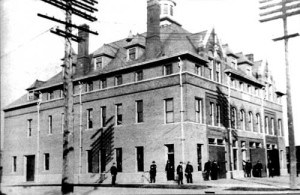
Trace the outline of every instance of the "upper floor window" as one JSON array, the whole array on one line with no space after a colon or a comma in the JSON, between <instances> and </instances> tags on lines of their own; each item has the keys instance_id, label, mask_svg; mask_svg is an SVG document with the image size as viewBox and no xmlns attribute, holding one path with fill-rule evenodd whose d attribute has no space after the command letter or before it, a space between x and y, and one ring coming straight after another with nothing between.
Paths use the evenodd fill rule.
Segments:
<instances>
[{"instance_id":1,"label":"upper floor window","mask_svg":"<svg viewBox=\"0 0 300 195\"><path fill-rule=\"evenodd\" d=\"M280 136L284 136L284 134L282 124L282 120L280 119L278 119L278 133Z\"/></svg>"},{"instance_id":2,"label":"upper floor window","mask_svg":"<svg viewBox=\"0 0 300 195\"><path fill-rule=\"evenodd\" d=\"M93 109L87 109L87 129L92 129L93 128L93 124L92 113Z\"/></svg>"},{"instance_id":3,"label":"upper floor window","mask_svg":"<svg viewBox=\"0 0 300 195\"><path fill-rule=\"evenodd\" d=\"M215 107L214 109L214 103L212 102L210 102L210 123L211 125L215 125L215 120L214 122L215 116L215 112L214 114L215 110L214 112Z\"/></svg>"},{"instance_id":4,"label":"upper floor window","mask_svg":"<svg viewBox=\"0 0 300 195\"><path fill-rule=\"evenodd\" d=\"M98 57L95 59L95 63L94 68L95 70L99 68L102 68L103 66L103 57Z\"/></svg>"},{"instance_id":5,"label":"upper floor window","mask_svg":"<svg viewBox=\"0 0 300 195\"><path fill-rule=\"evenodd\" d=\"M240 117L241 129L244 130L246 129L245 116L245 112L246 111L242 110L240 112Z\"/></svg>"},{"instance_id":6,"label":"upper floor window","mask_svg":"<svg viewBox=\"0 0 300 195\"><path fill-rule=\"evenodd\" d=\"M233 78L231 78L231 82L229 83L231 83L231 87L233 88L237 87L235 85L235 79Z\"/></svg>"},{"instance_id":7,"label":"upper floor window","mask_svg":"<svg viewBox=\"0 0 300 195\"><path fill-rule=\"evenodd\" d=\"M116 125L122 125L123 118L122 115L123 111L122 106L122 104L116 104Z\"/></svg>"},{"instance_id":8,"label":"upper floor window","mask_svg":"<svg viewBox=\"0 0 300 195\"><path fill-rule=\"evenodd\" d=\"M271 118L271 124L270 135L275 135L275 123L274 118Z\"/></svg>"},{"instance_id":9,"label":"upper floor window","mask_svg":"<svg viewBox=\"0 0 300 195\"><path fill-rule=\"evenodd\" d=\"M170 15L173 16L173 7L174 6L170 5Z\"/></svg>"},{"instance_id":10,"label":"upper floor window","mask_svg":"<svg viewBox=\"0 0 300 195\"><path fill-rule=\"evenodd\" d=\"M238 128L237 127L237 115L236 108L232 108L231 113L231 127L234 129Z\"/></svg>"},{"instance_id":11,"label":"upper floor window","mask_svg":"<svg viewBox=\"0 0 300 195\"><path fill-rule=\"evenodd\" d=\"M100 80L100 88L103 89L107 87L107 80L108 79L104 78Z\"/></svg>"},{"instance_id":12,"label":"upper floor window","mask_svg":"<svg viewBox=\"0 0 300 195\"><path fill-rule=\"evenodd\" d=\"M168 14L168 5L166 4L164 4L163 10L163 14Z\"/></svg>"},{"instance_id":13,"label":"upper floor window","mask_svg":"<svg viewBox=\"0 0 300 195\"><path fill-rule=\"evenodd\" d=\"M239 83L239 87L242 92L244 89L244 84L241 80Z\"/></svg>"},{"instance_id":14,"label":"upper floor window","mask_svg":"<svg viewBox=\"0 0 300 195\"><path fill-rule=\"evenodd\" d=\"M256 122L257 128L257 132L261 132L262 134L261 127L261 121L260 114L256 114Z\"/></svg>"},{"instance_id":15,"label":"upper floor window","mask_svg":"<svg viewBox=\"0 0 300 195\"><path fill-rule=\"evenodd\" d=\"M128 60L130 61L135 60L137 56L136 52L136 48L135 47L133 48L128 49Z\"/></svg>"},{"instance_id":16,"label":"upper floor window","mask_svg":"<svg viewBox=\"0 0 300 195\"><path fill-rule=\"evenodd\" d=\"M266 134L269 133L269 119L267 115L265 118L265 132Z\"/></svg>"},{"instance_id":17,"label":"upper floor window","mask_svg":"<svg viewBox=\"0 0 300 195\"><path fill-rule=\"evenodd\" d=\"M47 171L50 169L50 154L48 153L44 153L44 170Z\"/></svg>"},{"instance_id":18,"label":"upper floor window","mask_svg":"<svg viewBox=\"0 0 300 195\"><path fill-rule=\"evenodd\" d=\"M51 100L54 99L54 91L49 91L48 93L47 100Z\"/></svg>"},{"instance_id":19,"label":"upper floor window","mask_svg":"<svg viewBox=\"0 0 300 195\"><path fill-rule=\"evenodd\" d=\"M101 125L102 127L106 127L106 107L104 106L102 107L101 108Z\"/></svg>"},{"instance_id":20,"label":"upper floor window","mask_svg":"<svg viewBox=\"0 0 300 195\"><path fill-rule=\"evenodd\" d=\"M173 69L172 64L167 64L169 65L165 65L164 68L164 75L169 75L173 73Z\"/></svg>"},{"instance_id":21,"label":"upper floor window","mask_svg":"<svg viewBox=\"0 0 300 195\"><path fill-rule=\"evenodd\" d=\"M93 81L88 81L86 84L86 92L90 92L93 91Z\"/></svg>"},{"instance_id":22,"label":"upper floor window","mask_svg":"<svg viewBox=\"0 0 300 195\"><path fill-rule=\"evenodd\" d=\"M173 99L166 99L165 102L165 111L166 119L166 123L173 123L174 121L174 110Z\"/></svg>"},{"instance_id":23,"label":"upper floor window","mask_svg":"<svg viewBox=\"0 0 300 195\"><path fill-rule=\"evenodd\" d=\"M122 85L123 81L122 80L122 75L119 75L115 77L115 86Z\"/></svg>"},{"instance_id":24,"label":"upper floor window","mask_svg":"<svg viewBox=\"0 0 300 195\"><path fill-rule=\"evenodd\" d=\"M218 61L216 64L216 79L215 77L216 81L216 82L220 82L221 80L221 76L220 71L221 73L220 68L220 64Z\"/></svg>"},{"instance_id":25,"label":"upper floor window","mask_svg":"<svg viewBox=\"0 0 300 195\"><path fill-rule=\"evenodd\" d=\"M27 122L27 137L31 137L32 135L32 119L28 119Z\"/></svg>"},{"instance_id":26,"label":"upper floor window","mask_svg":"<svg viewBox=\"0 0 300 195\"><path fill-rule=\"evenodd\" d=\"M17 172L17 156L12 156L12 172L15 172L13 173Z\"/></svg>"},{"instance_id":27,"label":"upper floor window","mask_svg":"<svg viewBox=\"0 0 300 195\"><path fill-rule=\"evenodd\" d=\"M253 116L252 112L249 112L249 126L251 131L254 131L254 125L253 120Z\"/></svg>"},{"instance_id":28,"label":"upper floor window","mask_svg":"<svg viewBox=\"0 0 300 195\"><path fill-rule=\"evenodd\" d=\"M143 80L143 71L141 70L137 71L135 73L135 81L139 81Z\"/></svg>"},{"instance_id":29,"label":"upper floor window","mask_svg":"<svg viewBox=\"0 0 300 195\"><path fill-rule=\"evenodd\" d=\"M221 126L221 108L219 104L216 105L217 111L216 115L217 114L216 118L217 122L216 120L217 123L217 126Z\"/></svg>"},{"instance_id":30,"label":"upper floor window","mask_svg":"<svg viewBox=\"0 0 300 195\"><path fill-rule=\"evenodd\" d=\"M202 117L203 113L202 99L196 98L195 99L195 115L196 119L195 122L199 123L203 123L202 121L203 115Z\"/></svg>"},{"instance_id":31,"label":"upper floor window","mask_svg":"<svg viewBox=\"0 0 300 195\"><path fill-rule=\"evenodd\" d=\"M48 134L52 134L52 129L53 131L52 126L52 122L53 124L52 117L50 114L48 117Z\"/></svg>"},{"instance_id":32,"label":"upper floor window","mask_svg":"<svg viewBox=\"0 0 300 195\"><path fill-rule=\"evenodd\" d=\"M199 76L203 76L203 72L202 67L201 65L195 64L195 74Z\"/></svg>"},{"instance_id":33,"label":"upper floor window","mask_svg":"<svg viewBox=\"0 0 300 195\"><path fill-rule=\"evenodd\" d=\"M141 100L137 101L136 102L136 119L137 123L139 123L144 122L143 115L143 101Z\"/></svg>"}]
</instances>

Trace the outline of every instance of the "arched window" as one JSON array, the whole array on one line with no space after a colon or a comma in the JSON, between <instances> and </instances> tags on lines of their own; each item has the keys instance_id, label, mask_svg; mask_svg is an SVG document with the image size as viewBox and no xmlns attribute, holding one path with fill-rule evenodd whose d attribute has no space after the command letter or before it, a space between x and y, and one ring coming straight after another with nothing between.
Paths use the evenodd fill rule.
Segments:
<instances>
[{"instance_id":1,"label":"arched window","mask_svg":"<svg viewBox=\"0 0 300 195\"><path fill-rule=\"evenodd\" d=\"M249 123L250 131L252 131L253 133L254 129L253 115L251 111L249 113Z\"/></svg>"},{"instance_id":2,"label":"arched window","mask_svg":"<svg viewBox=\"0 0 300 195\"><path fill-rule=\"evenodd\" d=\"M245 112L246 111L242 110L240 112L240 119L241 129L243 130L247 129L244 127L246 127L245 116Z\"/></svg>"},{"instance_id":3,"label":"arched window","mask_svg":"<svg viewBox=\"0 0 300 195\"><path fill-rule=\"evenodd\" d=\"M237 122L236 118L237 120L237 115L236 108L232 107L231 112L231 127L232 129L236 129L237 127Z\"/></svg>"},{"instance_id":4,"label":"arched window","mask_svg":"<svg viewBox=\"0 0 300 195\"><path fill-rule=\"evenodd\" d=\"M262 133L261 126L261 119L260 114L257 113L256 116L256 123L257 129L256 127L257 131L258 132Z\"/></svg>"}]
</instances>

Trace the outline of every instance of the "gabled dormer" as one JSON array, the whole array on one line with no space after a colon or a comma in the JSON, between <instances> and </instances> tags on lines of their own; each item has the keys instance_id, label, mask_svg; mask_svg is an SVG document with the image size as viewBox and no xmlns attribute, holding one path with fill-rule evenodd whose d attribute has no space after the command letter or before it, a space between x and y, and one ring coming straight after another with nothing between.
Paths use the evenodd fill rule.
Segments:
<instances>
[{"instance_id":1,"label":"gabled dormer","mask_svg":"<svg viewBox=\"0 0 300 195\"><path fill-rule=\"evenodd\" d=\"M237 62L238 56L232 51L228 45L229 44L225 44L224 46L223 44L223 48L225 55L226 53L226 60L229 66L230 65L232 68L237 69Z\"/></svg>"},{"instance_id":2,"label":"gabled dormer","mask_svg":"<svg viewBox=\"0 0 300 195\"><path fill-rule=\"evenodd\" d=\"M253 54L243 55L243 53L241 52L239 53L237 53L238 59L237 64L239 68L249 76L253 76L252 73L252 68L254 64L253 59Z\"/></svg>"},{"instance_id":3,"label":"gabled dormer","mask_svg":"<svg viewBox=\"0 0 300 195\"><path fill-rule=\"evenodd\" d=\"M28 91L27 96L27 100L30 101L36 100L38 99L40 94L39 92L34 89L36 89L41 86L45 83L44 81L36 80L31 86L26 89Z\"/></svg>"},{"instance_id":4,"label":"gabled dormer","mask_svg":"<svg viewBox=\"0 0 300 195\"><path fill-rule=\"evenodd\" d=\"M127 44L124 48L126 49L126 61L131 62L129 61L134 61L138 59L144 54L145 50L145 38L142 36L138 34L134 36L132 36L129 40L129 38L126 40Z\"/></svg>"},{"instance_id":5,"label":"gabled dormer","mask_svg":"<svg viewBox=\"0 0 300 195\"><path fill-rule=\"evenodd\" d=\"M104 45L93 53L92 62L92 66L94 71L103 69L106 66L114 59L117 52L117 48L108 44L104 44Z\"/></svg>"}]
</instances>

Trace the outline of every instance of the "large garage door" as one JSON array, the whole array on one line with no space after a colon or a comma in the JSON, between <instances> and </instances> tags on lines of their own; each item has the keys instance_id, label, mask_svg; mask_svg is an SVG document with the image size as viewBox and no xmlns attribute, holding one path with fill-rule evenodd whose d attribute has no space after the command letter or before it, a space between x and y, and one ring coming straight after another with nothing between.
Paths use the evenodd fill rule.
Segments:
<instances>
[{"instance_id":1,"label":"large garage door","mask_svg":"<svg viewBox=\"0 0 300 195\"><path fill-rule=\"evenodd\" d=\"M279 151L276 149L271 149L273 150L268 150L268 160L271 160L273 164L274 168L274 176L280 176L280 171L279 156Z\"/></svg>"},{"instance_id":2,"label":"large garage door","mask_svg":"<svg viewBox=\"0 0 300 195\"><path fill-rule=\"evenodd\" d=\"M252 166L253 166L258 162L256 161L260 161L261 162L263 166L263 170L261 174L263 178L264 177L267 176L266 169L266 164L265 149L263 148L257 148L253 149L250 149L250 161L252 162Z\"/></svg>"},{"instance_id":3,"label":"large garage door","mask_svg":"<svg viewBox=\"0 0 300 195\"><path fill-rule=\"evenodd\" d=\"M216 160L219 166L219 171L218 178L226 178L226 168L225 151L225 147L221 146L209 146L209 158L211 161Z\"/></svg>"}]
</instances>

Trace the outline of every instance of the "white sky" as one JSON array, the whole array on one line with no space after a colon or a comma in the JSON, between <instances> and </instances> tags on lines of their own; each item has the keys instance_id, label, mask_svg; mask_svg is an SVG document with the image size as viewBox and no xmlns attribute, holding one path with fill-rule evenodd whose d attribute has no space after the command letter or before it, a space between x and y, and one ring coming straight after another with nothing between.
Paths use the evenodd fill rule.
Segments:
<instances>
[{"instance_id":1,"label":"white sky","mask_svg":"<svg viewBox=\"0 0 300 195\"><path fill-rule=\"evenodd\" d=\"M64 20L64 12L50 5L39 0L1 0L1 92L1 107L6 106L26 93L25 89L31 85L36 79L46 80L61 70L61 59L64 54L64 39L47 31L53 26L62 26L55 22L38 17L37 13L47 14ZM253 53L255 60L267 59L278 86L281 90L285 92L285 78L284 47L283 41L273 42L272 39L283 36L283 27L281 19L265 23L259 23L259 0L176 0L177 4L174 15L176 19L184 28L193 33L198 32L214 27L223 44L228 43L234 52ZM92 23L74 16L73 21L77 24L87 23L93 31L98 31L99 36L90 35L90 52L94 51L104 43L108 43L126 37L131 29L134 34L146 32L146 0L99 0L97 7L99 12L95 14L99 21ZM297 74L300 70L300 59L299 55L300 47L300 36L289 40L289 48L291 72L292 94L294 121L294 128L296 136L296 144L300 144L300 101L300 94L297 90L297 83L300 83L300 78ZM288 30L290 34L300 32L300 15L288 18ZM77 50L76 43L72 46Z\"/></svg>"}]
</instances>

